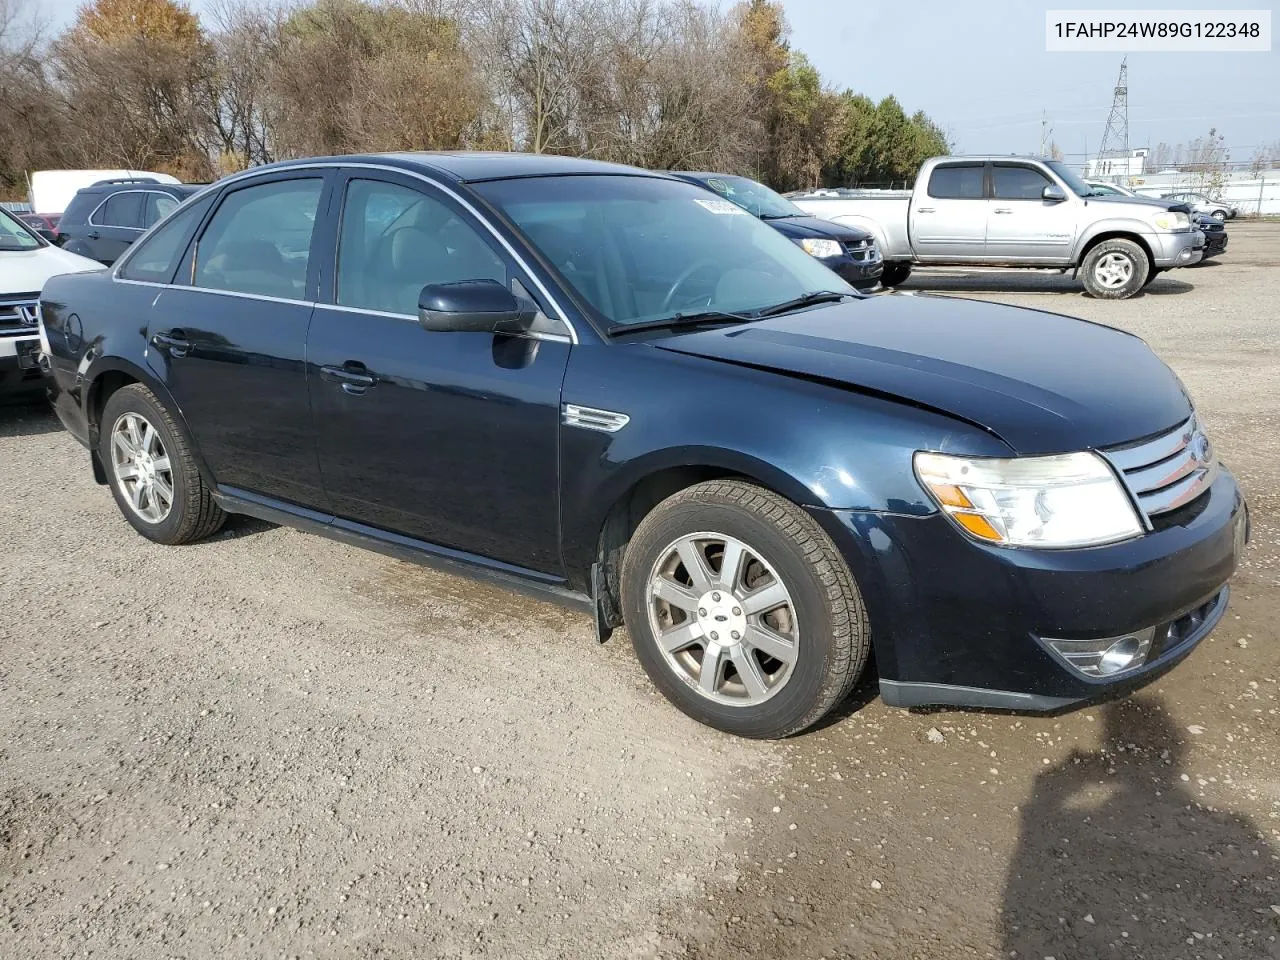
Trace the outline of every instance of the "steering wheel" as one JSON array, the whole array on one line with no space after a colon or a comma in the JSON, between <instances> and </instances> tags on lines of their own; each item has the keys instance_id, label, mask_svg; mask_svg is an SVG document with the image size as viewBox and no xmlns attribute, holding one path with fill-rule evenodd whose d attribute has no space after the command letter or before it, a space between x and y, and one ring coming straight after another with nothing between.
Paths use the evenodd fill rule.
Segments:
<instances>
[{"instance_id":1,"label":"steering wheel","mask_svg":"<svg viewBox=\"0 0 1280 960\"><path fill-rule=\"evenodd\" d=\"M701 269L708 267L719 267L718 262L710 259L698 260L682 271L669 288L662 302L660 310L664 312L668 310L682 287L687 282Z\"/></svg>"}]
</instances>

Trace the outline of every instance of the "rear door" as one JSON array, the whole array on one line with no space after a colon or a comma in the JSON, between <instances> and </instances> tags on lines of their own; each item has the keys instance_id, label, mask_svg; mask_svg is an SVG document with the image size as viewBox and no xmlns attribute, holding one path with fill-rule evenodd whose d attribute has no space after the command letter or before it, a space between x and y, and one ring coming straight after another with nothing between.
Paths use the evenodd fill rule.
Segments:
<instances>
[{"instance_id":1,"label":"rear door","mask_svg":"<svg viewBox=\"0 0 1280 960\"><path fill-rule=\"evenodd\" d=\"M317 281L318 258L311 253L317 217L326 202L330 173L293 169L234 184L222 193L176 272L174 284L164 289L153 307L148 330L149 360L176 399L218 484L305 506L324 505L306 384L305 349ZM150 242L126 265L125 274L149 253Z\"/></svg>"},{"instance_id":2,"label":"rear door","mask_svg":"<svg viewBox=\"0 0 1280 960\"><path fill-rule=\"evenodd\" d=\"M981 161L942 162L934 167L926 184L918 185L910 207L910 235L913 249L919 260L962 261L981 260L985 255L988 202L984 193L985 164Z\"/></svg>"},{"instance_id":3,"label":"rear door","mask_svg":"<svg viewBox=\"0 0 1280 960\"><path fill-rule=\"evenodd\" d=\"M534 300L519 268L482 223L451 196L422 180L389 172L353 172L334 202L341 212L335 266L312 321L307 347L312 402L323 481L333 510L339 517L554 576L563 572L559 549L558 456L561 389L570 349L569 330L548 318L543 332L513 335L472 332L427 332L417 321L419 291L428 284L491 278Z\"/></svg>"},{"instance_id":4,"label":"rear door","mask_svg":"<svg viewBox=\"0 0 1280 960\"><path fill-rule=\"evenodd\" d=\"M1001 262L1055 265L1070 263L1080 205L1072 191L1063 188L1068 199L1060 201L1046 201L1042 195L1045 188L1056 183L1043 171L1032 165L1014 162L995 161L991 169L991 201L989 207L986 244L988 259Z\"/></svg>"},{"instance_id":5,"label":"rear door","mask_svg":"<svg viewBox=\"0 0 1280 960\"><path fill-rule=\"evenodd\" d=\"M142 232L143 209L146 195L142 191L126 190L109 195L90 215L86 228L86 242L93 258L107 265L113 264Z\"/></svg>"}]
</instances>

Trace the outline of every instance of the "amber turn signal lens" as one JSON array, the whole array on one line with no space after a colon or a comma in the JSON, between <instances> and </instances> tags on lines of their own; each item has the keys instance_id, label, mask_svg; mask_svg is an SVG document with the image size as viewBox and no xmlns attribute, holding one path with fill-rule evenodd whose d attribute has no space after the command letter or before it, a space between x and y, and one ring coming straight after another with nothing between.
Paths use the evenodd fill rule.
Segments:
<instances>
[{"instance_id":1,"label":"amber turn signal lens","mask_svg":"<svg viewBox=\"0 0 1280 960\"><path fill-rule=\"evenodd\" d=\"M985 517L974 513L955 512L951 514L953 520L960 524L964 529L977 537L994 542L1002 542L1004 538Z\"/></svg>"}]
</instances>

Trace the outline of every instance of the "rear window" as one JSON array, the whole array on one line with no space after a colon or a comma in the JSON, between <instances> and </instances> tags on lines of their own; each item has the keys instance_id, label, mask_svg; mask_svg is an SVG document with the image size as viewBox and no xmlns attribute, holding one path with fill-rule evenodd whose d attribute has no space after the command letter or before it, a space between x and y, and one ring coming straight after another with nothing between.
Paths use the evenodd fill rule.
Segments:
<instances>
[{"instance_id":1,"label":"rear window","mask_svg":"<svg viewBox=\"0 0 1280 960\"><path fill-rule=\"evenodd\" d=\"M974 164L952 164L940 165L933 170L928 185L928 196L941 199L983 199L984 164L978 163Z\"/></svg>"}]
</instances>

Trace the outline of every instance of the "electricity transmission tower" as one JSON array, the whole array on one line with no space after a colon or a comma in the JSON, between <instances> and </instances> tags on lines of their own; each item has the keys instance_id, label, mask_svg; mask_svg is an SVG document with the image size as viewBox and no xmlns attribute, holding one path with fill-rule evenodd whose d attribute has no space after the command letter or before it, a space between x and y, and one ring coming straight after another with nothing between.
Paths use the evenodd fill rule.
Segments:
<instances>
[{"instance_id":1,"label":"electricity transmission tower","mask_svg":"<svg viewBox=\"0 0 1280 960\"><path fill-rule=\"evenodd\" d=\"M1100 150L1097 156L1100 168L1099 173L1103 175L1110 173L1113 165L1101 163L1107 160L1122 160L1123 162L1114 166L1127 175L1129 170L1128 159L1130 152L1129 146L1127 68L1127 56L1122 62L1117 82L1114 91L1113 103L1107 121Z\"/></svg>"}]
</instances>

